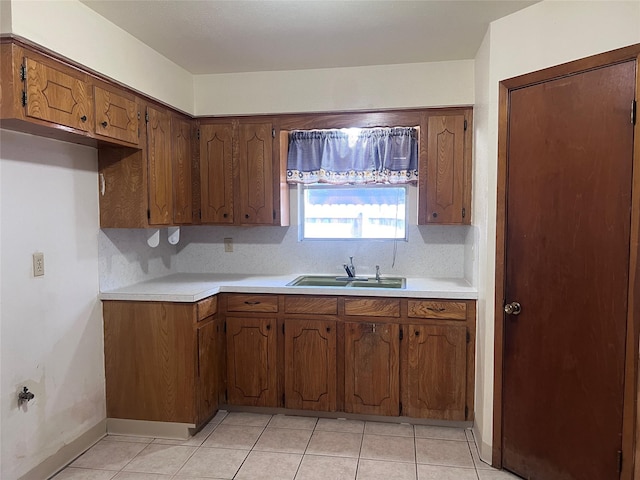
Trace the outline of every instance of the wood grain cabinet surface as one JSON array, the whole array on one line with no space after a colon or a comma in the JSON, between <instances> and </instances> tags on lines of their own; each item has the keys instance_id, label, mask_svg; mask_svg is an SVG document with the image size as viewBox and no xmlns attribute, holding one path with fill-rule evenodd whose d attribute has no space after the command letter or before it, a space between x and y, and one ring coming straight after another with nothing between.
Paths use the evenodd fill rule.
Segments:
<instances>
[{"instance_id":1,"label":"wood grain cabinet surface","mask_svg":"<svg viewBox=\"0 0 640 480\"><path fill-rule=\"evenodd\" d=\"M213 315L198 322L197 304L157 302L103 301L107 417L112 418L185 423L200 426L213 416L218 406L219 349L220 321Z\"/></svg>"},{"instance_id":2,"label":"wood grain cabinet surface","mask_svg":"<svg viewBox=\"0 0 640 480\"><path fill-rule=\"evenodd\" d=\"M110 87L106 87L94 85L94 91L93 95L95 108L95 134L120 140L137 146L139 142L139 123L140 113L136 99L132 96L116 90Z\"/></svg>"}]
</instances>

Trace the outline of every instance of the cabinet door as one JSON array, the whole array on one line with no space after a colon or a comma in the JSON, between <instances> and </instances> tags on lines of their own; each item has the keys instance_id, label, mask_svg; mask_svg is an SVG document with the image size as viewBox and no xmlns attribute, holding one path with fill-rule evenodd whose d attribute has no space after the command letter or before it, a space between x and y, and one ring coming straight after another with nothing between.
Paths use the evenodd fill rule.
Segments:
<instances>
[{"instance_id":1,"label":"cabinet door","mask_svg":"<svg viewBox=\"0 0 640 480\"><path fill-rule=\"evenodd\" d=\"M228 403L232 405L266 406L271 407L277 407L277 378L276 373L277 353L276 318L243 318L227 317L227 383Z\"/></svg>"},{"instance_id":2,"label":"cabinet door","mask_svg":"<svg viewBox=\"0 0 640 480\"><path fill-rule=\"evenodd\" d=\"M407 394L408 402L406 414L412 417L448 420L465 420L466 374L466 326L434 325L409 325L408 350Z\"/></svg>"},{"instance_id":3,"label":"cabinet door","mask_svg":"<svg viewBox=\"0 0 640 480\"><path fill-rule=\"evenodd\" d=\"M176 224L188 224L192 223L193 204L192 199L192 127L191 122L181 117L173 116L171 119L171 134L172 168L171 168L173 184L173 222Z\"/></svg>"},{"instance_id":4,"label":"cabinet door","mask_svg":"<svg viewBox=\"0 0 640 480\"><path fill-rule=\"evenodd\" d=\"M239 182L239 215L238 224L258 224L269 225L273 224L275 215L274 207L273 147L272 123L239 123L239 152L238 156Z\"/></svg>"},{"instance_id":5,"label":"cabinet door","mask_svg":"<svg viewBox=\"0 0 640 480\"><path fill-rule=\"evenodd\" d=\"M138 107L136 101L123 95L94 86L95 120L95 133L104 136L120 140L137 145L138 143Z\"/></svg>"},{"instance_id":6,"label":"cabinet door","mask_svg":"<svg viewBox=\"0 0 640 480\"><path fill-rule=\"evenodd\" d=\"M349 413L384 415L390 415L394 416L399 414L399 324L362 323L345 323L345 411Z\"/></svg>"},{"instance_id":7,"label":"cabinet door","mask_svg":"<svg viewBox=\"0 0 640 480\"><path fill-rule=\"evenodd\" d=\"M233 128L231 124L200 125L200 174L201 196L201 223L232 224L234 220L233 187Z\"/></svg>"},{"instance_id":8,"label":"cabinet door","mask_svg":"<svg viewBox=\"0 0 640 480\"><path fill-rule=\"evenodd\" d=\"M218 381L217 368L218 370L217 353L217 332L218 324L211 316L203 324L197 328L198 353L197 366L197 383L198 393L197 397L198 425L212 417L218 407L218 390L217 392Z\"/></svg>"},{"instance_id":9,"label":"cabinet door","mask_svg":"<svg viewBox=\"0 0 640 480\"><path fill-rule=\"evenodd\" d=\"M147 112L148 117L147 132L147 148L149 195L149 225L166 225L172 223L172 188L171 161L171 132L170 117L167 112L148 107Z\"/></svg>"},{"instance_id":10,"label":"cabinet door","mask_svg":"<svg viewBox=\"0 0 640 480\"><path fill-rule=\"evenodd\" d=\"M25 57L26 79L26 99L25 112L27 116L47 121L85 131L90 131L93 123L93 112L90 85L86 82L75 76L66 73L59 69L53 68L31 58Z\"/></svg>"},{"instance_id":11,"label":"cabinet door","mask_svg":"<svg viewBox=\"0 0 640 480\"><path fill-rule=\"evenodd\" d=\"M285 404L286 408L305 409L320 411L336 411L336 323L332 320L287 320L285 326Z\"/></svg>"},{"instance_id":12,"label":"cabinet door","mask_svg":"<svg viewBox=\"0 0 640 480\"><path fill-rule=\"evenodd\" d=\"M469 205L465 205L465 189L470 189L465 173L465 114L429 116L427 127L427 146L426 192L420 192L427 195L424 215L426 223L451 224L469 223Z\"/></svg>"}]
</instances>

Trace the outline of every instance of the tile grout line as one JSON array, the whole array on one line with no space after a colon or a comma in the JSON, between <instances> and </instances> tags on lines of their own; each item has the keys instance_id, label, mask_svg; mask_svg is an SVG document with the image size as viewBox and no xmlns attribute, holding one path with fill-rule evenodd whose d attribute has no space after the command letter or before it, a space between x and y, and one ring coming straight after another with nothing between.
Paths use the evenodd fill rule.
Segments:
<instances>
[{"instance_id":1,"label":"tile grout line","mask_svg":"<svg viewBox=\"0 0 640 480\"><path fill-rule=\"evenodd\" d=\"M249 450L247 454L235 472L232 478L233 479L235 479L249 457L254 450L254 448L257 443L264 433L268 425L271 421L273 417L273 415L271 415L271 417L267 423L263 426L263 430L262 431Z\"/></svg>"},{"instance_id":2,"label":"tile grout line","mask_svg":"<svg viewBox=\"0 0 640 480\"><path fill-rule=\"evenodd\" d=\"M415 425L412 425L413 433L414 433L413 437L414 451L415 473L415 476L416 480L419 480L418 464L417 459L417 440L415 428Z\"/></svg>"},{"instance_id":3,"label":"tile grout line","mask_svg":"<svg viewBox=\"0 0 640 480\"><path fill-rule=\"evenodd\" d=\"M292 480L295 480L300 470L301 465L304 459L310 443L314 433L315 433L318 422L318 418L316 418L316 420L314 424L314 428L312 430L304 450L297 468Z\"/></svg>"}]
</instances>

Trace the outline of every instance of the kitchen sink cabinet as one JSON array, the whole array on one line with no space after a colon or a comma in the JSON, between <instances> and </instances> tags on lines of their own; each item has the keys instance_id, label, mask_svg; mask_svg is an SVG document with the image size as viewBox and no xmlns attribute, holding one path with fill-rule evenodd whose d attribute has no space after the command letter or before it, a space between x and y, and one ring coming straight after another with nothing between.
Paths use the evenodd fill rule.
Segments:
<instances>
[{"instance_id":1,"label":"kitchen sink cabinet","mask_svg":"<svg viewBox=\"0 0 640 480\"><path fill-rule=\"evenodd\" d=\"M280 164L280 158L273 123L264 119L255 120L247 119L230 119L219 121L204 121L200 123L200 165L201 219L202 224L243 225L288 225L288 195L279 195L285 182Z\"/></svg>"},{"instance_id":2,"label":"kitchen sink cabinet","mask_svg":"<svg viewBox=\"0 0 640 480\"><path fill-rule=\"evenodd\" d=\"M471 123L472 119L472 108L445 110L423 114L421 129L426 134L426 140L421 143L419 170L419 193L418 224L471 224L471 197L472 175L471 155L472 133Z\"/></svg>"},{"instance_id":3,"label":"kitchen sink cabinet","mask_svg":"<svg viewBox=\"0 0 640 480\"><path fill-rule=\"evenodd\" d=\"M187 303L120 301L103 301L105 370L107 411L108 418L185 423L198 427L204 424L217 410L218 390L217 370L215 360L220 353L216 351L217 337L221 326L215 307L209 309L205 316L201 315L200 303L208 300L197 303Z\"/></svg>"},{"instance_id":4,"label":"kitchen sink cabinet","mask_svg":"<svg viewBox=\"0 0 640 480\"><path fill-rule=\"evenodd\" d=\"M400 325L392 323L381 323L373 321L363 322L346 322L344 339L345 359L345 399L344 403L346 412L351 413L396 416L400 414L399 405L400 385L399 381L400 367Z\"/></svg>"},{"instance_id":5,"label":"kitchen sink cabinet","mask_svg":"<svg viewBox=\"0 0 640 480\"><path fill-rule=\"evenodd\" d=\"M271 317L226 317L227 379L227 400L230 405L239 405L269 407L278 407L277 374L277 338L276 334L277 326L276 319Z\"/></svg>"},{"instance_id":6,"label":"kitchen sink cabinet","mask_svg":"<svg viewBox=\"0 0 640 480\"><path fill-rule=\"evenodd\" d=\"M337 396L336 342L337 336L336 321L323 319L319 320L310 320L288 319L283 324L284 333L285 389L285 408L314 410L319 411L335 411Z\"/></svg>"}]
</instances>

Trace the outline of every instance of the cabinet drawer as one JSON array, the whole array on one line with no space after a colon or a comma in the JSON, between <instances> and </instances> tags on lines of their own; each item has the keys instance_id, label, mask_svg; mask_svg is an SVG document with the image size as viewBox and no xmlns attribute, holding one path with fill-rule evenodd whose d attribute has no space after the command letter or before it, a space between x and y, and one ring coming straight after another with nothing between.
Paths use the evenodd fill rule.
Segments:
<instances>
[{"instance_id":1,"label":"cabinet drawer","mask_svg":"<svg viewBox=\"0 0 640 480\"><path fill-rule=\"evenodd\" d=\"M212 296L197 302L197 316L198 322L216 313L217 311L217 296Z\"/></svg>"},{"instance_id":2,"label":"cabinet drawer","mask_svg":"<svg viewBox=\"0 0 640 480\"><path fill-rule=\"evenodd\" d=\"M278 312L278 295L230 295L227 300L227 311L234 312L268 312L273 313Z\"/></svg>"},{"instance_id":3,"label":"cabinet drawer","mask_svg":"<svg viewBox=\"0 0 640 480\"><path fill-rule=\"evenodd\" d=\"M347 298L344 303L346 315L382 317L400 317L400 299L379 299L381 298L361 299Z\"/></svg>"},{"instance_id":4,"label":"cabinet drawer","mask_svg":"<svg viewBox=\"0 0 640 480\"><path fill-rule=\"evenodd\" d=\"M446 302L430 301L408 300L408 317L419 318L429 318L455 320L466 320L466 315L467 305L463 302Z\"/></svg>"},{"instance_id":5,"label":"cabinet drawer","mask_svg":"<svg viewBox=\"0 0 640 480\"><path fill-rule=\"evenodd\" d=\"M285 313L296 314L337 315L337 297L324 297L302 296L286 296L284 305Z\"/></svg>"}]
</instances>

